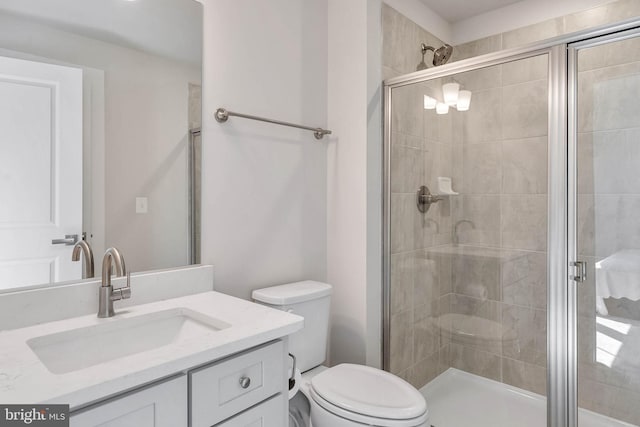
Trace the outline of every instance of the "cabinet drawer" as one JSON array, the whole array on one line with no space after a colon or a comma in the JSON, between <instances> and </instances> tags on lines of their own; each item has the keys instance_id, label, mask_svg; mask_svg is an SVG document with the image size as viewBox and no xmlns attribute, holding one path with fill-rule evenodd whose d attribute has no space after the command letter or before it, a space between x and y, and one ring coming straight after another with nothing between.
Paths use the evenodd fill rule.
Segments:
<instances>
[{"instance_id":1,"label":"cabinet drawer","mask_svg":"<svg viewBox=\"0 0 640 427\"><path fill-rule=\"evenodd\" d=\"M189 372L191 398L191 422L192 427L209 427L226 419L284 390L285 386L284 359L284 345L281 340L240 355L234 356L226 360Z\"/></svg>"},{"instance_id":2,"label":"cabinet drawer","mask_svg":"<svg viewBox=\"0 0 640 427\"><path fill-rule=\"evenodd\" d=\"M285 409L284 395L280 394L234 417L215 426L216 427L282 427L287 425L285 421L287 415Z\"/></svg>"},{"instance_id":3,"label":"cabinet drawer","mask_svg":"<svg viewBox=\"0 0 640 427\"><path fill-rule=\"evenodd\" d=\"M187 425L187 376L183 376L154 385L94 406L71 415L70 422L70 427L92 427L96 426L105 427L182 427Z\"/></svg>"}]
</instances>

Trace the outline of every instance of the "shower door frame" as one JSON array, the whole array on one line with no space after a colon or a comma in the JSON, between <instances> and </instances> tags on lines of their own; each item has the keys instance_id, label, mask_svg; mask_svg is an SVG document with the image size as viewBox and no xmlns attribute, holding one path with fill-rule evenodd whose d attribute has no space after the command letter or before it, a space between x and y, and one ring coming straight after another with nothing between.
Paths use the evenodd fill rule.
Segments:
<instances>
[{"instance_id":1,"label":"shower door frame","mask_svg":"<svg viewBox=\"0 0 640 427\"><path fill-rule=\"evenodd\" d=\"M382 208L383 228L383 310L382 351L383 369L390 370L390 326L391 320L390 281L391 157L392 89L425 81L542 55L548 55L548 170L547 285L548 289L547 320L547 427L577 427L578 418L577 385L576 290L570 274L574 274L568 263L577 261L575 250L575 220L568 215L575 213L575 192L569 191L575 187L575 144L569 131L575 130L575 80L570 72L576 63L568 53L570 44L606 36L640 27L640 18L635 18L615 24L596 27L521 47L483 55L389 79L384 82L383 204Z\"/></svg>"}]
</instances>

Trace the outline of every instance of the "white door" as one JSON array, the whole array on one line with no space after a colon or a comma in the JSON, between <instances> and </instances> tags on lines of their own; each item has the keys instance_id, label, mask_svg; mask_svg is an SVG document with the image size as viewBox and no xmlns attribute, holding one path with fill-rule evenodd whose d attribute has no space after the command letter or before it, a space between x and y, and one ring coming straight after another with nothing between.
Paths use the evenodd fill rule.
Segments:
<instances>
[{"instance_id":1,"label":"white door","mask_svg":"<svg viewBox=\"0 0 640 427\"><path fill-rule=\"evenodd\" d=\"M74 68L29 61L0 57L0 289L69 280L81 277L81 263L71 263L72 246L51 243L68 235L82 235L82 70Z\"/></svg>"}]
</instances>

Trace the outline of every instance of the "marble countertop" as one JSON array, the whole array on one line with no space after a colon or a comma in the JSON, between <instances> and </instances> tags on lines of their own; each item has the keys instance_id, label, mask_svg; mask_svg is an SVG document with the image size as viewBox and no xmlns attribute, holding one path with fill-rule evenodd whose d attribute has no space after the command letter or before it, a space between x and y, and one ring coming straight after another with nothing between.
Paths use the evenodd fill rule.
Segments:
<instances>
[{"instance_id":1,"label":"marble countertop","mask_svg":"<svg viewBox=\"0 0 640 427\"><path fill-rule=\"evenodd\" d=\"M94 314L17 329L0 332L0 400L3 404L54 403L69 404L72 410L122 392L187 370L193 367L204 364L293 333L303 328L303 318L298 316L216 292L207 292L119 309L115 303L116 316L106 319L100 319ZM212 332L203 339L196 339L178 344L172 344L63 374L52 374L27 344L30 339L60 332L131 318L174 308L185 308L229 324L228 328Z\"/></svg>"}]
</instances>

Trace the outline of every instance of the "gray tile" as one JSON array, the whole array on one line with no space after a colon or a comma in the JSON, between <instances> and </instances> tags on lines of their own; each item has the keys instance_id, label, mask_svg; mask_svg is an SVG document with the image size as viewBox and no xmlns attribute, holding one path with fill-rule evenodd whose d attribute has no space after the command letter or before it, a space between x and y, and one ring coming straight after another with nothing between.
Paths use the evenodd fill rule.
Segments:
<instances>
[{"instance_id":1,"label":"gray tile","mask_svg":"<svg viewBox=\"0 0 640 427\"><path fill-rule=\"evenodd\" d=\"M452 344L448 346L448 359L452 367L477 375L497 381L501 381L501 358L497 355L461 345Z\"/></svg>"},{"instance_id":2,"label":"gray tile","mask_svg":"<svg viewBox=\"0 0 640 427\"><path fill-rule=\"evenodd\" d=\"M520 83L529 82L539 80L546 80L548 76L548 54L536 56L531 58L523 59L507 63L501 66L503 75L502 82L504 86L512 85Z\"/></svg>"},{"instance_id":3,"label":"gray tile","mask_svg":"<svg viewBox=\"0 0 640 427\"><path fill-rule=\"evenodd\" d=\"M547 254L543 252L523 252L504 262L502 266L501 277L503 301L509 304L545 309L547 305Z\"/></svg>"},{"instance_id":4,"label":"gray tile","mask_svg":"<svg viewBox=\"0 0 640 427\"><path fill-rule=\"evenodd\" d=\"M454 257L452 269L453 291L457 294L497 301L501 301L500 276L500 264L497 258L459 254Z\"/></svg>"},{"instance_id":5,"label":"gray tile","mask_svg":"<svg viewBox=\"0 0 640 427\"><path fill-rule=\"evenodd\" d=\"M416 252L406 252L404 253L392 254L390 258L390 275L391 285L390 289L391 305L391 313L393 314L411 309L413 305L413 293L414 286L417 276Z\"/></svg>"},{"instance_id":6,"label":"gray tile","mask_svg":"<svg viewBox=\"0 0 640 427\"><path fill-rule=\"evenodd\" d=\"M423 181L423 168L424 164L422 156L424 152L419 149L396 145L391 147L391 191L397 193L414 193Z\"/></svg>"},{"instance_id":7,"label":"gray tile","mask_svg":"<svg viewBox=\"0 0 640 427\"><path fill-rule=\"evenodd\" d=\"M409 382L418 389L423 387L439 375L444 371L439 362L439 355L438 352L426 358L419 361L409 369Z\"/></svg>"},{"instance_id":8,"label":"gray tile","mask_svg":"<svg viewBox=\"0 0 640 427\"><path fill-rule=\"evenodd\" d=\"M503 162L502 185L502 189L505 194L547 194L547 136L517 140L507 140L502 143L502 156Z\"/></svg>"},{"instance_id":9,"label":"gray tile","mask_svg":"<svg viewBox=\"0 0 640 427\"><path fill-rule=\"evenodd\" d=\"M501 227L502 237L502 247L507 248L520 249L536 251L546 251L547 227L547 195L508 195L502 197L502 209L501 213L502 221Z\"/></svg>"},{"instance_id":10,"label":"gray tile","mask_svg":"<svg viewBox=\"0 0 640 427\"><path fill-rule=\"evenodd\" d=\"M420 320L414 324L414 360L418 361L430 357L432 357L438 353L440 346L439 338L440 336L436 317L428 317Z\"/></svg>"},{"instance_id":11,"label":"gray tile","mask_svg":"<svg viewBox=\"0 0 640 427\"><path fill-rule=\"evenodd\" d=\"M636 62L628 64L608 67L579 73L578 78L578 132L585 132L623 129L633 127L638 127L640 123L640 118L632 112L637 108L637 101L640 90L640 63Z\"/></svg>"},{"instance_id":12,"label":"gray tile","mask_svg":"<svg viewBox=\"0 0 640 427\"><path fill-rule=\"evenodd\" d=\"M594 134L590 131L585 133L578 133L577 138L577 188L578 194L594 194L594 156L593 138Z\"/></svg>"},{"instance_id":13,"label":"gray tile","mask_svg":"<svg viewBox=\"0 0 640 427\"><path fill-rule=\"evenodd\" d=\"M384 66L397 70L404 74L411 71L415 71L415 67L418 63L420 58L420 53L419 46L415 46L411 50L411 44L417 37L417 27L414 23L394 9L383 3L382 10L382 29L383 33L382 42L382 62Z\"/></svg>"},{"instance_id":14,"label":"gray tile","mask_svg":"<svg viewBox=\"0 0 640 427\"><path fill-rule=\"evenodd\" d=\"M501 193L502 181L502 151L500 142L465 145L463 151L463 162L464 166L463 179L461 190L464 194L497 194Z\"/></svg>"},{"instance_id":15,"label":"gray tile","mask_svg":"<svg viewBox=\"0 0 640 427\"><path fill-rule=\"evenodd\" d=\"M451 59L451 63L459 60L471 58L481 55L498 51L502 49L502 35L498 34L458 45L455 46Z\"/></svg>"},{"instance_id":16,"label":"gray tile","mask_svg":"<svg viewBox=\"0 0 640 427\"><path fill-rule=\"evenodd\" d=\"M577 199L577 234L578 254L582 256L591 256L595 255L595 199L593 194L578 194Z\"/></svg>"},{"instance_id":17,"label":"gray tile","mask_svg":"<svg viewBox=\"0 0 640 427\"><path fill-rule=\"evenodd\" d=\"M423 148L423 139L419 136L403 134L401 133L393 132L391 138L391 145L396 146L400 146L421 149Z\"/></svg>"},{"instance_id":18,"label":"gray tile","mask_svg":"<svg viewBox=\"0 0 640 427\"><path fill-rule=\"evenodd\" d=\"M541 366L546 366L546 342L547 336L546 329L546 311L507 304L503 304L502 311L502 324L504 329L503 352L504 356L510 358Z\"/></svg>"},{"instance_id":19,"label":"gray tile","mask_svg":"<svg viewBox=\"0 0 640 427\"><path fill-rule=\"evenodd\" d=\"M583 49L578 52L578 71L584 71L624 64L640 61L640 41L636 38L623 40Z\"/></svg>"},{"instance_id":20,"label":"gray tile","mask_svg":"<svg viewBox=\"0 0 640 427\"><path fill-rule=\"evenodd\" d=\"M472 91L472 104L474 101L474 92L501 87L503 78L503 70L502 66L491 66L457 74L455 76L455 81L461 85L461 89L464 89Z\"/></svg>"},{"instance_id":21,"label":"gray tile","mask_svg":"<svg viewBox=\"0 0 640 427\"><path fill-rule=\"evenodd\" d=\"M506 49L520 46L554 37L563 34L563 18L557 18L548 20L538 23L507 32L502 34L503 38L502 47Z\"/></svg>"},{"instance_id":22,"label":"gray tile","mask_svg":"<svg viewBox=\"0 0 640 427\"><path fill-rule=\"evenodd\" d=\"M422 244L421 214L416 208L415 194L392 193L390 198L391 200L391 216L390 220L391 244L391 253L409 252L419 248Z\"/></svg>"},{"instance_id":23,"label":"gray tile","mask_svg":"<svg viewBox=\"0 0 640 427\"><path fill-rule=\"evenodd\" d=\"M581 12L568 15L564 18L564 29L566 33L574 32L584 29L602 25L640 16L640 3L636 0L619 0L597 7L586 10Z\"/></svg>"},{"instance_id":24,"label":"gray tile","mask_svg":"<svg viewBox=\"0 0 640 427\"><path fill-rule=\"evenodd\" d=\"M502 365L503 382L510 385L536 393L542 395L546 395L546 384L547 372L545 368L540 366L527 363L507 358L502 358Z\"/></svg>"},{"instance_id":25,"label":"gray tile","mask_svg":"<svg viewBox=\"0 0 640 427\"><path fill-rule=\"evenodd\" d=\"M438 298L440 293L439 289L438 266L437 260L429 259L424 256L424 252L421 252L419 257L416 257L416 278L414 285L412 296L413 306L416 307L420 306L423 307L417 315L421 318L428 316L437 316L437 306Z\"/></svg>"},{"instance_id":26,"label":"gray tile","mask_svg":"<svg viewBox=\"0 0 640 427\"><path fill-rule=\"evenodd\" d=\"M530 82L504 87L502 90L502 137L505 139L517 139L541 136L547 135L548 129L548 85L546 80L537 80L539 81ZM497 104L492 108L500 108Z\"/></svg>"},{"instance_id":27,"label":"gray tile","mask_svg":"<svg viewBox=\"0 0 640 427\"><path fill-rule=\"evenodd\" d=\"M390 352L390 369L392 373L402 372L407 369L412 365L413 349L413 334L414 330L413 323L413 314L411 310L391 315Z\"/></svg>"},{"instance_id":28,"label":"gray tile","mask_svg":"<svg viewBox=\"0 0 640 427\"><path fill-rule=\"evenodd\" d=\"M595 232L594 236L595 246L595 255L601 257L606 257L620 250L631 248L635 248L640 240L640 220L638 220L638 212L640 212L640 195L595 195L595 210L594 214Z\"/></svg>"},{"instance_id":29,"label":"gray tile","mask_svg":"<svg viewBox=\"0 0 640 427\"><path fill-rule=\"evenodd\" d=\"M454 210L454 227L453 232L457 237L457 241L462 244L476 244L494 246L499 246L500 242L500 224L501 220L500 203L501 196L495 195L467 195L455 197L460 201L460 205L458 209ZM472 223L462 222L460 221L469 221Z\"/></svg>"},{"instance_id":30,"label":"gray tile","mask_svg":"<svg viewBox=\"0 0 640 427\"><path fill-rule=\"evenodd\" d=\"M459 113L463 119L463 137L465 143L471 143L500 140L502 136L503 112L503 108L500 108L503 102L502 95L502 88L491 89L473 92L469 111Z\"/></svg>"},{"instance_id":31,"label":"gray tile","mask_svg":"<svg viewBox=\"0 0 640 427\"><path fill-rule=\"evenodd\" d=\"M640 194L640 180L637 175L640 164L640 131L636 129L613 131L593 133L593 159L592 157L594 190L596 194ZM640 75L637 83L640 85Z\"/></svg>"},{"instance_id":32,"label":"gray tile","mask_svg":"<svg viewBox=\"0 0 640 427\"><path fill-rule=\"evenodd\" d=\"M392 124L391 131L421 137L423 136L423 111L425 111L423 107L424 104L423 95L414 87L410 85L394 89L392 103Z\"/></svg>"}]
</instances>

